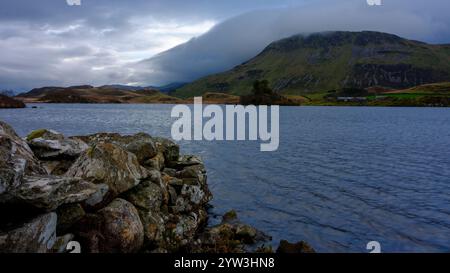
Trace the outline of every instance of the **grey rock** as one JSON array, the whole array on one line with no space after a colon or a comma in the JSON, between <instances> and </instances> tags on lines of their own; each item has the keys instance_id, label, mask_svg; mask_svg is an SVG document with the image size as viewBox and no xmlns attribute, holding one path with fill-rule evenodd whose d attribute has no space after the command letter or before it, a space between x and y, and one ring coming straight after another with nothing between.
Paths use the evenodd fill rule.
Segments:
<instances>
[{"instance_id":1,"label":"grey rock","mask_svg":"<svg viewBox=\"0 0 450 273\"><path fill-rule=\"evenodd\" d=\"M97 189L95 193L89 198L84 201L83 204L84 207L89 210L97 210L105 206L107 202L110 198L108 196L109 190L109 186L106 184L97 184L95 185Z\"/></svg>"},{"instance_id":2,"label":"grey rock","mask_svg":"<svg viewBox=\"0 0 450 273\"><path fill-rule=\"evenodd\" d=\"M124 199L132 203L136 208L146 210L150 210L159 211L163 203L163 192L160 186L153 183L145 183L139 185L126 193L123 196Z\"/></svg>"},{"instance_id":3,"label":"grey rock","mask_svg":"<svg viewBox=\"0 0 450 273\"><path fill-rule=\"evenodd\" d=\"M25 176L22 183L19 188L13 191L13 195L17 198L36 207L50 211L54 210L64 204L77 203L87 199L97 191L96 187L91 183L81 180L83 179L76 178L52 176L45 176L41 175L39 176Z\"/></svg>"},{"instance_id":4,"label":"grey rock","mask_svg":"<svg viewBox=\"0 0 450 273\"><path fill-rule=\"evenodd\" d=\"M56 235L57 215L54 213L50 213L38 217L18 228L5 233L0 233L0 252L5 253L46 253L51 252L56 240Z\"/></svg>"},{"instance_id":5,"label":"grey rock","mask_svg":"<svg viewBox=\"0 0 450 273\"><path fill-rule=\"evenodd\" d=\"M104 133L99 133L101 134L96 134L85 137L82 137L91 145L95 145L99 143L106 142L115 144L132 153L135 154L140 164L144 164L147 160L152 158L156 156L157 152L157 148L154 139L149 135L144 133L140 133L133 135L126 136L122 136L118 134Z\"/></svg>"},{"instance_id":6,"label":"grey rock","mask_svg":"<svg viewBox=\"0 0 450 273\"><path fill-rule=\"evenodd\" d=\"M88 145L80 139L76 138L67 138L62 134L52 130L38 130L29 134L27 138L28 143L30 147L38 158L47 160L51 159L66 158L74 158L78 157L81 153L88 149Z\"/></svg>"},{"instance_id":7,"label":"grey rock","mask_svg":"<svg viewBox=\"0 0 450 273\"><path fill-rule=\"evenodd\" d=\"M180 153L180 149L178 145L174 142L168 139L162 138L153 138L155 139L155 143L158 151L162 152L164 156L166 162L169 164L172 162L174 162L178 161Z\"/></svg>"},{"instance_id":8,"label":"grey rock","mask_svg":"<svg viewBox=\"0 0 450 273\"><path fill-rule=\"evenodd\" d=\"M141 167L135 155L125 150L119 146L111 143L99 143L90 148L82 154L66 173L66 176L71 177L79 177L97 184L106 184L109 188L110 197L113 198L126 191L138 185L143 179L147 178L148 174L147 170Z\"/></svg>"},{"instance_id":9,"label":"grey rock","mask_svg":"<svg viewBox=\"0 0 450 273\"><path fill-rule=\"evenodd\" d=\"M9 125L1 121L0 122L0 201L6 198L3 194L6 194L20 186L21 182L23 176L31 173L46 174L46 172L32 152L27 143L19 137Z\"/></svg>"}]
</instances>

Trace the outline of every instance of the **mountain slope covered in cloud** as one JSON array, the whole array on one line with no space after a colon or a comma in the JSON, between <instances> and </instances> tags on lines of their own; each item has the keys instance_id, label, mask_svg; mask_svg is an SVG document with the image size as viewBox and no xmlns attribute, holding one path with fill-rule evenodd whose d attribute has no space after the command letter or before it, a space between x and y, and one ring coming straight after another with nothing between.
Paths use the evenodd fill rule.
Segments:
<instances>
[{"instance_id":1,"label":"mountain slope covered in cloud","mask_svg":"<svg viewBox=\"0 0 450 273\"><path fill-rule=\"evenodd\" d=\"M327 31L343 30L348 31L358 31L369 30L393 33L403 37L431 42L448 42L450 38L450 20L443 10L450 10L450 5L448 1L439 0L427 1L409 1L403 0L387 2L383 6L377 7L367 6L366 1L356 0L345 1L311 1L306 5L295 8L291 7L250 12L230 19L216 26L205 34L147 60L140 62L134 67L132 77L128 82L138 82L160 84L176 81L183 82L191 81L207 75L227 70L253 57L266 47L271 42L300 33L304 34Z\"/></svg>"}]
</instances>

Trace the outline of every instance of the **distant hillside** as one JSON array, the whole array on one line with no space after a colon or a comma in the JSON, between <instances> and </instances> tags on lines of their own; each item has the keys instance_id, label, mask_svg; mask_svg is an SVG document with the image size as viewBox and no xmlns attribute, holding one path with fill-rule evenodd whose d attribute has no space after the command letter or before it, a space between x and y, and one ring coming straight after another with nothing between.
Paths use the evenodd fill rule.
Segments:
<instances>
[{"instance_id":1,"label":"distant hillside","mask_svg":"<svg viewBox=\"0 0 450 273\"><path fill-rule=\"evenodd\" d=\"M412 94L410 93L433 94L450 95L450 82L447 82L443 83L428 84L417 86L402 90L389 91L385 93L395 94L393 93L403 93L408 94L406 93Z\"/></svg>"},{"instance_id":2,"label":"distant hillside","mask_svg":"<svg viewBox=\"0 0 450 273\"><path fill-rule=\"evenodd\" d=\"M95 87L87 85L86 86L60 87L46 87L33 89L27 93L20 94L16 98L28 103L35 102L58 103L176 103L179 99L163 94L156 90L146 89L135 90L128 88L109 86Z\"/></svg>"},{"instance_id":3,"label":"distant hillside","mask_svg":"<svg viewBox=\"0 0 450 273\"><path fill-rule=\"evenodd\" d=\"M450 45L433 45L404 39L394 35L376 32L331 32L310 35L305 37L300 35L295 36L272 43L259 55L227 72L208 76L178 89L173 95L180 97L190 97L208 92L219 92L237 95L244 95L249 94L255 80L268 80L272 89L279 93L297 95L316 93L347 87L361 88L374 87L390 89L403 89L423 84L450 81Z\"/></svg>"},{"instance_id":4,"label":"distant hillside","mask_svg":"<svg viewBox=\"0 0 450 273\"><path fill-rule=\"evenodd\" d=\"M15 95L14 91L10 90L0 90L0 94L3 95L11 97L15 96Z\"/></svg>"}]
</instances>

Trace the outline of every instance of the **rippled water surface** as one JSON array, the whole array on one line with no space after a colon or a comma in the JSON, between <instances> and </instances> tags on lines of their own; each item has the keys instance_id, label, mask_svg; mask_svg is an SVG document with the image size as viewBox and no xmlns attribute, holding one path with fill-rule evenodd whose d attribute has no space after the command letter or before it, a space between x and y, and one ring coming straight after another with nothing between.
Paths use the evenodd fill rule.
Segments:
<instances>
[{"instance_id":1,"label":"rippled water surface","mask_svg":"<svg viewBox=\"0 0 450 273\"><path fill-rule=\"evenodd\" d=\"M365 252L367 242L375 240L380 242L384 251L450 252L450 108L380 108L282 107L280 114L280 147L277 152L261 153L257 142L182 142L182 152L200 154L206 162L210 186L214 194L213 213L220 214L232 208L236 209L243 220L272 235L275 242L281 239L309 241L319 252ZM52 105L44 104L35 109L0 110L0 119L10 123L22 137L37 128L52 128L69 136L107 131L128 134L142 131L158 136L170 137L170 128L173 121L170 117L171 105Z\"/></svg>"}]
</instances>

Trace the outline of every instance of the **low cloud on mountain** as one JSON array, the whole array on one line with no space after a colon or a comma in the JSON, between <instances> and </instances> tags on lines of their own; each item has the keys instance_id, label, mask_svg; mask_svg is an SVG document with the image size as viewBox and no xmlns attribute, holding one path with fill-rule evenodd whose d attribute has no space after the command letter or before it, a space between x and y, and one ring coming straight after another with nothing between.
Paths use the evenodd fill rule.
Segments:
<instances>
[{"instance_id":1,"label":"low cloud on mountain","mask_svg":"<svg viewBox=\"0 0 450 273\"><path fill-rule=\"evenodd\" d=\"M365 1L351 0L348 1L315 1L303 6L257 11L244 14L228 20L218 25L207 33L184 44L139 63L136 70L133 74L133 81L138 82L166 83L172 81L190 81L206 75L228 69L256 55L271 42L285 37L300 33L306 34L316 32L339 30L359 31L364 30L372 30L393 33L407 38L420 40L435 43L446 43L450 41L450 19L444 11L450 9L450 1L412 1L408 0L386 1L385 5L380 7L369 7Z\"/></svg>"},{"instance_id":2,"label":"low cloud on mountain","mask_svg":"<svg viewBox=\"0 0 450 273\"><path fill-rule=\"evenodd\" d=\"M310 0L233 0L221 1L191 0L155 1L83 0L81 7L70 7L62 0L42 0L38 1L16 0L5 0L0 3L0 89L14 89L24 90L41 86L89 84L95 85L112 84L161 85L173 82L189 81L205 75L230 68L254 56L272 41L295 34L334 30L375 30L393 33L409 38L435 43L450 42L450 19L447 15L450 5L448 0L385 0L382 7L369 7L365 0L314 1Z\"/></svg>"}]
</instances>

